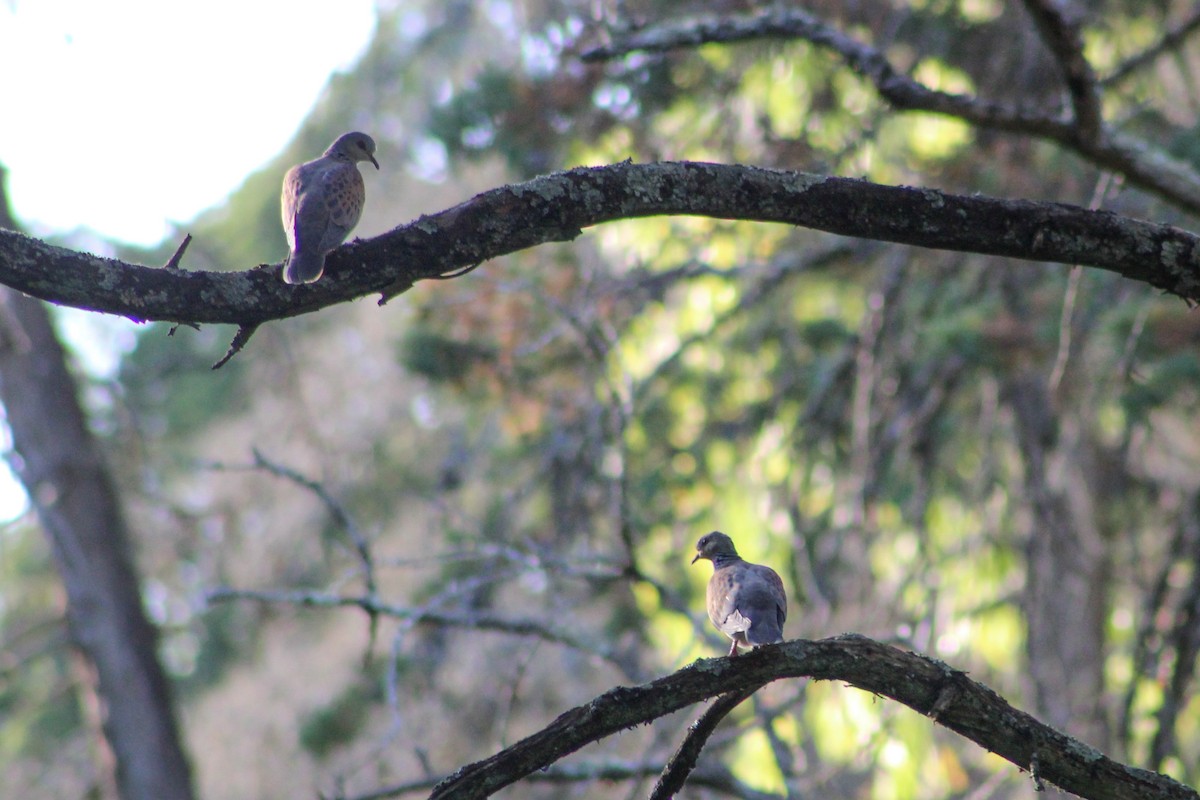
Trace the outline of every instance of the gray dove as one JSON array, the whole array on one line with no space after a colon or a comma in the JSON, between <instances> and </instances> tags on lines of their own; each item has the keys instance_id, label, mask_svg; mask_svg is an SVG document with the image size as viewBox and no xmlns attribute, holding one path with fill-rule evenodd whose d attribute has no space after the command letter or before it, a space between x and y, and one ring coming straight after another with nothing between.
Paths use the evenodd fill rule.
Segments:
<instances>
[{"instance_id":1,"label":"gray dove","mask_svg":"<svg viewBox=\"0 0 1200 800\"><path fill-rule=\"evenodd\" d=\"M696 546L696 554L691 563L704 558L712 561L715 569L707 587L707 608L709 617L716 628L732 639L729 657L737 656L739 645L750 647L781 642L787 611L787 600L782 580L772 568L743 561L730 538L717 530L700 538Z\"/></svg>"},{"instance_id":2,"label":"gray dove","mask_svg":"<svg viewBox=\"0 0 1200 800\"><path fill-rule=\"evenodd\" d=\"M365 200L365 191L363 179L356 165L361 161L369 161L379 170L379 165L374 156L376 147L372 138L365 133L353 132L341 135L319 158L291 168L284 177L282 196L282 219L289 249L283 280L289 284L316 282L323 273L326 256L343 242L360 219Z\"/></svg>"}]
</instances>

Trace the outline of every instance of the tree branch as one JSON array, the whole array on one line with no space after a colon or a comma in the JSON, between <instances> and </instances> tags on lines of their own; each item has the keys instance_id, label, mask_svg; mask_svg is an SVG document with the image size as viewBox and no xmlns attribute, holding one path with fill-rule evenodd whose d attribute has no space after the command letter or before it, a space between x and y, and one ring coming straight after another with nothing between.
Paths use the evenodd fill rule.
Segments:
<instances>
[{"instance_id":1,"label":"tree branch","mask_svg":"<svg viewBox=\"0 0 1200 800\"><path fill-rule=\"evenodd\" d=\"M425 608L409 608L386 603L369 596L350 596L310 591L259 591L221 587L209 591L206 599L211 603L244 600L265 603L327 608L356 607L370 614L403 620L415 624L426 624L491 631L535 638L569 647L600 658L623 670L620 660L607 646L595 644L553 624L527 618L509 618L486 612L470 612L454 613Z\"/></svg>"},{"instance_id":2,"label":"tree branch","mask_svg":"<svg viewBox=\"0 0 1200 800\"><path fill-rule=\"evenodd\" d=\"M650 796L650 800L670 800L681 790L689 775L695 769L700 753L720 722L738 705L753 694L753 689L725 693L718 698L689 729L686 737L668 761Z\"/></svg>"},{"instance_id":3,"label":"tree branch","mask_svg":"<svg viewBox=\"0 0 1200 800\"><path fill-rule=\"evenodd\" d=\"M1054 0L1024 0L1024 5L1045 43L1060 67L1073 107L1076 132L1086 142L1095 144L1101 135L1103 123L1099 87L1095 73L1085 56L1081 27L1082 9L1075 5Z\"/></svg>"},{"instance_id":4,"label":"tree branch","mask_svg":"<svg viewBox=\"0 0 1200 800\"><path fill-rule=\"evenodd\" d=\"M979 98L933 90L896 70L881 51L857 40L807 12L794 9L768 11L746 16L712 17L674 21L615 36L609 44L585 51L580 57L586 61L606 60L635 51L658 52L716 42L733 42L764 38L800 38L838 53L850 68L872 82L882 97L898 110L935 113L955 117L982 129L1026 135L1053 141L1091 161L1095 166L1125 175L1129 181L1195 213L1200 213L1200 175L1191 166L1140 140L1103 125L1098 117L1100 106L1095 79L1089 67L1072 62L1064 66L1079 120L1063 119L1058 111L1042 112L1013 107ZM1062 50L1055 51L1062 61Z\"/></svg>"},{"instance_id":5,"label":"tree branch","mask_svg":"<svg viewBox=\"0 0 1200 800\"><path fill-rule=\"evenodd\" d=\"M268 458L256 446L252 450L254 468L260 468L274 475L285 479L307 490L317 497L337 526L344 531L360 561L362 566L364 585L368 596L374 598L377 594L377 586L373 553L367 536L362 532L352 516L324 484L303 474L292 468ZM222 464L215 467L222 468Z\"/></svg>"},{"instance_id":6,"label":"tree branch","mask_svg":"<svg viewBox=\"0 0 1200 800\"><path fill-rule=\"evenodd\" d=\"M819 641L794 640L783 645L761 648L738 658L701 659L675 673L637 687L617 687L587 703L566 712L542 730L487 759L463 767L436 786L430 798L484 798L592 742L720 694L753 691L773 680L802 676L839 681L899 701L1025 770L1036 765L1037 777L1083 797L1104 800L1123 798L1200 798L1194 790L1162 775L1117 763L1100 752L1045 725L1010 705L992 690L939 661L902 651L853 634Z\"/></svg>"},{"instance_id":7,"label":"tree branch","mask_svg":"<svg viewBox=\"0 0 1200 800\"><path fill-rule=\"evenodd\" d=\"M528 775L525 780L531 783L568 784L638 780L660 774L664 768L662 764L619 761L603 761L562 764L556 764ZM707 788L744 800L780 800L778 795L756 790L736 778L726 768L715 766L694 771L689 778L688 786ZM379 800L432 789L442 778L428 777L402 782L364 793L352 795L335 795L335 800Z\"/></svg>"},{"instance_id":8,"label":"tree branch","mask_svg":"<svg viewBox=\"0 0 1200 800\"><path fill-rule=\"evenodd\" d=\"M859 180L745 166L688 162L624 163L598 167L578 168L491 190L453 208L337 250L328 257L326 277L314 284L294 288L279 280L279 267L266 265L243 272L186 272L139 266L56 247L11 231L0 230L0 283L51 302L138 319L237 324L246 327L297 315L430 278L543 243L572 240L583 228L617 220L662 215L687 215L788 224L850 236L935 248L1098 267L1147 283L1188 300L1200 298L1200 237L1176 228L1063 204L948 194L937 190L882 185Z\"/></svg>"},{"instance_id":9,"label":"tree branch","mask_svg":"<svg viewBox=\"0 0 1200 800\"><path fill-rule=\"evenodd\" d=\"M970 96L934 90L897 70L882 51L858 40L808 12L798 9L773 9L749 15L708 16L670 21L613 36L607 44L587 49L580 55L583 62L609 60L633 52L661 52L713 43L733 43L763 39L801 39L834 52L844 60L849 68L871 81L881 96L898 109L927 111L957 117L981 127L1060 140L1071 139L1072 125L1063 119Z\"/></svg>"},{"instance_id":10,"label":"tree branch","mask_svg":"<svg viewBox=\"0 0 1200 800\"><path fill-rule=\"evenodd\" d=\"M1121 82L1168 51L1178 48L1183 42L1200 28L1200 5L1197 5L1185 19L1175 26L1163 33L1159 40L1142 51L1126 60L1101 81L1102 85L1109 86Z\"/></svg>"}]
</instances>

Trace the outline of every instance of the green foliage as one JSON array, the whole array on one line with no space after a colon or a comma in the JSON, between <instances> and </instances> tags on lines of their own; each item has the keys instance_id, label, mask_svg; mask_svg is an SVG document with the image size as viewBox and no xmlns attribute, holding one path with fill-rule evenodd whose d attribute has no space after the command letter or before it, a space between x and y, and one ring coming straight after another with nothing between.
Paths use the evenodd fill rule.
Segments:
<instances>
[{"instance_id":1,"label":"green foliage","mask_svg":"<svg viewBox=\"0 0 1200 800\"><path fill-rule=\"evenodd\" d=\"M663 216L597 227L569 245L521 253L454 281L425 284L381 310L363 304L261 331L244 354L213 374L230 332L146 330L119 375L127 414L112 441L145 444L128 458L150 566L182 598L217 584L365 594L367 570L345 524L307 488L254 470L216 474L196 466L210 459L245 464L263 442L341 503L372 552L375 599L460 620L458 628L382 618L371 645L349 637L352 609L333 632L296 631L288 614L221 605L194 612L189 712L230 692L294 692L284 726L305 706L295 758L341 780L341 757L396 716L406 721L378 756L380 775L414 777L482 758L615 684L651 677L722 648L703 617L705 569L687 564L696 537L717 527L733 535L745 556L777 567L793 600L786 635L814 637L854 630L937 656L1039 714L1031 669L1040 659L1031 624L1061 609L1030 593L1032 543L1053 534L1046 508L1084 535L1069 552L1100 555L1102 636L1092 643L1098 696L1068 724L1110 736L1109 749L1195 782L1200 716L1192 691L1168 697L1195 551L1197 359L1192 318L1148 288L1084 271L1073 289L1067 270L838 239L784 227ZM825 50L799 42L749 42L629 57L597 68L577 65L568 33L593 12L566 2L517 6L424 3L387 13L359 71L339 77L294 146L202 223L201 254L217 265L249 264L283 255L276 206L281 166L320 149L349 119L396 148L438 142L457 182L433 185L405 173L378 200L381 218L401 222L504 181L579 163L693 157L1086 204L1104 176L1056 145L931 115L895 113L870 82ZM1008 768L917 715L843 686L781 682L740 710L707 753L760 792L895 798L963 797L984 786L1009 793ZM1017 106L1061 101L1061 86L1019 7L990 0L943 0L838 12L846 34L879 45L900 70L935 89ZM48 659L0 692L0 707L20 721L0 744L10 753L44 752L79 726L63 661ZM1107 114L1192 159L1195 117L1143 77L1112 92ZM1087 27L1088 53L1101 65L1117 64L1164 26L1152 9L1105 3ZM663 761L679 739L678 720L609 744L605 755ZM534 621L596 646L579 651L550 637L471 628L470 619ZM340 688L324 685L315 666L357 664L367 646L387 667ZM1181 709L1169 758L1149 763L1159 718L1171 701ZM1127 214L1159 219L1163 207L1134 191L1103 196ZM9 560L12 573L48 576L44 561ZM645 3L646 25L674 4ZM537 51L561 69L531 67ZM1125 728L1108 718L1127 705ZM6 628L23 618L6 606Z\"/></svg>"},{"instance_id":2,"label":"green foliage","mask_svg":"<svg viewBox=\"0 0 1200 800\"><path fill-rule=\"evenodd\" d=\"M353 741L360 733L369 720L371 709L383 699L379 678L364 677L345 688L326 705L308 713L301 722L299 732L300 744L317 759L327 758L334 750Z\"/></svg>"},{"instance_id":3,"label":"green foliage","mask_svg":"<svg viewBox=\"0 0 1200 800\"><path fill-rule=\"evenodd\" d=\"M227 327L211 327L197 334L189 330L174 330L166 323L155 323L140 335L137 349L122 365L120 380L126 391L135 394L141 413L153 415L142 422L155 429L185 438L199 433L222 417L245 408L247 396L240 386L245 374L243 365L235 358L219 370L213 371L210 366L222 356L232 333Z\"/></svg>"},{"instance_id":4,"label":"green foliage","mask_svg":"<svg viewBox=\"0 0 1200 800\"><path fill-rule=\"evenodd\" d=\"M194 626L199 630L189 631L196 644L195 652L189 662L187 671L177 677L180 690L186 695L200 692L219 683L254 644L246 638L248 627L245 612L232 604L215 608L195 621Z\"/></svg>"},{"instance_id":5,"label":"green foliage","mask_svg":"<svg viewBox=\"0 0 1200 800\"><path fill-rule=\"evenodd\" d=\"M443 143L453 159L501 156L517 175L531 177L549 170L560 160L555 145L558 139L550 128L553 121L546 114L558 112L571 113L576 109L545 107L546 103L563 100L571 104L584 101L584 97L569 99L557 94L553 78L522 78L503 68L487 68L443 104L434 107L429 114L428 132Z\"/></svg>"},{"instance_id":6,"label":"green foliage","mask_svg":"<svg viewBox=\"0 0 1200 800\"><path fill-rule=\"evenodd\" d=\"M409 332L403 344L401 360L406 369L417 375L421 375L435 382L458 382L468 378L474 365L478 363L486 364L495 361L494 348L466 342L461 342L418 328Z\"/></svg>"},{"instance_id":7,"label":"green foliage","mask_svg":"<svg viewBox=\"0 0 1200 800\"><path fill-rule=\"evenodd\" d=\"M1200 400L1197 389L1200 384L1200 365L1192 352L1182 352L1170 355L1147 368L1141 373L1138 381L1130 383L1121 398L1123 410L1134 420L1144 423L1152 412L1182 398L1190 406Z\"/></svg>"},{"instance_id":8,"label":"green foliage","mask_svg":"<svg viewBox=\"0 0 1200 800\"><path fill-rule=\"evenodd\" d=\"M23 757L51 765L58 752L79 737L83 721L72 668L72 654L68 646L64 619L48 610L55 607L58 593L46 541L37 529L24 520L8 524L0 534L0 630L5 645L0 662L0 716L6 723L0 727L0 763L12 763Z\"/></svg>"}]
</instances>

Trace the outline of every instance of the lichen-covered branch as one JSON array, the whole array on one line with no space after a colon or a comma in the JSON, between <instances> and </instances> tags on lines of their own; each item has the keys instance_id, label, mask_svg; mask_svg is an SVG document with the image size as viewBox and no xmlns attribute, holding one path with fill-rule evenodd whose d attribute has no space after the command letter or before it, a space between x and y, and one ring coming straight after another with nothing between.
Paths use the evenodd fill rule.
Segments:
<instances>
[{"instance_id":1,"label":"lichen-covered branch","mask_svg":"<svg viewBox=\"0 0 1200 800\"><path fill-rule=\"evenodd\" d=\"M11 231L0 230L0 283L50 302L145 320L235 324L244 327L309 312L374 293L386 296L417 280L428 279L541 244L574 239L585 228L618 220L663 215L689 215L799 226L853 237L1106 269L1191 300L1200 297L1200 237L1177 228L1064 204L948 194L939 190L883 185L860 180L747 166L689 162L663 162L647 164L625 163L569 170L490 190L448 210L422 218L377 237L343 247L329 256L326 276L316 284L294 288L280 281L278 264L236 272L191 272L139 266L56 247Z\"/></svg>"},{"instance_id":2,"label":"lichen-covered branch","mask_svg":"<svg viewBox=\"0 0 1200 800\"><path fill-rule=\"evenodd\" d=\"M489 758L463 767L433 788L433 800L484 798L590 743L726 692L751 692L774 680L807 676L824 680L835 680L898 701L1025 770L1034 769L1036 778L1091 800L1162 798L1198 800L1196 791L1165 776L1120 764L1081 742L1059 732L1014 707L990 689L941 662L852 635L817 641L798 640L757 650L737 658L702 659L673 674L637 687L616 687L588 703L565 712L545 728Z\"/></svg>"}]
</instances>

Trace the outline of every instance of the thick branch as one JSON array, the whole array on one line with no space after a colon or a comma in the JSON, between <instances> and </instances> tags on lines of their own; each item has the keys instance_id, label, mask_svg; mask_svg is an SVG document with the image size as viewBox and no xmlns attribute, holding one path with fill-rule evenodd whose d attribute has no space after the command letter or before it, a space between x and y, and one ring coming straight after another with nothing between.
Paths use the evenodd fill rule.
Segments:
<instances>
[{"instance_id":1,"label":"thick branch","mask_svg":"<svg viewBox=\"0 0 1200 800\"><path fill-rule=\"evenodd\" d=\"M804 676L839 681L899 701L1026 770L1036 764L1036 777L1082 797L1107 800L1113 798L1200 798L1194 790L1157 773L1126 766L1016 710L992 690L939 662L854 635L818 641L797 640L777 647L761 648L736 659L702 659L671 675L637 687L618 687L560 716L547 727L488 759L464 767L436 786L430 798L484 798L592 742L723 693L752 691L776 679Z\"/></svg>"},{"instance_id":2,"label":"thick branch","mask_svg":"<svg viewBox=\"0 0 1200 800\"><path fill-rule=\"evenodd\" d=\"M1073 62L1064 66L1079 122L1060 118L1057 110L1043 112L1007 106L980 98L934 90L896 70L883 52L850 36L805 11L792 9L761 12L753 15L687 19L665 23L612 37L612 43L583 52L583 60L606 60L634 51L659 52L713 42L732 42L766 38L799 38L836 52L850 68L872 82L881 96L899 110L928 112L957 117L979 128L1045 138L1077 153L1100 168L1124 174L1130 182L1194 212L1200 214L1200 175L1186 163L1172 158L1163 151L1100 123L1097 87L1089 67ZM1062 59L1070 45L1069 33L1056 53Z\"/></svg>"},{"instance_id":3,"label":"thick branch","mask_svg":"<svg viewBox=\"0 0 1200 800\"><path fill-rule=\"evenodd\" d=\"M308 312L456 270L543 243L572 240L584 228L616 220L661 215L688 215L789 224L856 237L947 249L1103 268L1189 299L1200 297L1200 237L1176 228L1062 204L947 194L936 190L882 185L860 180L742 166L688 162L626 163L565 171L485 192L458 206L335 251L328 259L325 279L301 288L283 284L276 265L234 273L186 272L137 266L60 248L0 229L0 283L52 302L140 319L252 325Z\"/></svg>"}]
</instances>

